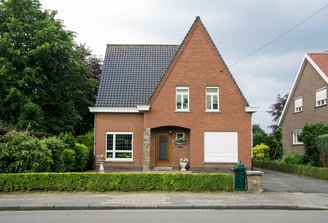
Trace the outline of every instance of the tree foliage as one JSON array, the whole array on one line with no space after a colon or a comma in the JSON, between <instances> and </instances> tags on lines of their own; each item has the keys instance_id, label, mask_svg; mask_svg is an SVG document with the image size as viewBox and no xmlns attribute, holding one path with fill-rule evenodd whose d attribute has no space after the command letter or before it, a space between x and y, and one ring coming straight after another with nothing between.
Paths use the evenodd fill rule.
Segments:
<instances>
[{"instance_id":1,"label":"tree foliage","mask_svg":"<svg viewBox=\"0 0 328 223\"><path fill-rule=\"evenodd\" d=\"M43 146L38 139L32 136L25 132L21 132L11 131L4 135L5 136L0 136L0 172L3 173L36 172L49 171L51 166L53 163L51 156L51 151Z\"/></svg>"},{"instance_id":2,"label":"tree foliage","mask_svg":"<svg viewBox=\"0 0 328 223\"><path fill-rule=\"evenodd\" d=\"M269 146L266 145L262 143L258 145L257 144L254 148L253 146L253 150L254 160L256 160L269 161L270 160L270 156L269 151L270 150Z\"/></svg>"},{"instance_id":3,"label":"tree foliage","mask_svg":"<svg viewBox=\"0 0 328 223\"><path fill-rule=\"evenodd\" d=\"M306 124L299 135L299 140L303 142L305 151L303 157L305 165L306 164L310 164L314 166L322 166L322 164L320 160L320 152L317 146L317 142L316 141L317 137L321 135L328 134L328 124L320 123L316 123L314 124Z\"/></svg>"},{"instance_id":4,"label":"tree foliage","mask_svg":"<svg viewBox=\"0 0 328 223\"><path fill-rule=\"evenodd\" d=\"M282 148L281 135L281 128L279 128L276 130L276 134L274 135L275 134L266 133L258 124L254 124L253 127L253 145L256 146L261 144L262 143L263 143L268 146L269 146L269 150L270 158L271 160L275 160L281 158L283 154ZM280 137L276 137L274 136L279 136L280 133Z\"/></svg>"},{"instance_id":5,"label":"tree foliage","mask_svg":"<svg viewBox=\"0 0 328 223\"><path fill-rule=\"evenodd\" d=\"M76 107L79 104L86 104L91 102L85 100L85 94L94 88L96 82L89 65L85 59L86 52L78 48L74 41L74 32L65 30L61 20L55 19L56 11L42 10L38 0L1 0L0 5L0 118L3 124L15 126L16 128L58 133L65 131L72 131L74 127L82 118Z\"/></svg>"},{"instance_id":6,"label":"tree foliage","mask_svg":"<svg viewBox=\"0 0 328 223\"><path fill-rule=\"evenodd\" d=\"M268 111L267 112L273 117L272 121L276 124L278 122L281 115L284 107L286 103L288 97L288 93L287 93L283 96L282 96L279 94L277 95L276 102L270 106Z\"/></svg>"}]
</instances>

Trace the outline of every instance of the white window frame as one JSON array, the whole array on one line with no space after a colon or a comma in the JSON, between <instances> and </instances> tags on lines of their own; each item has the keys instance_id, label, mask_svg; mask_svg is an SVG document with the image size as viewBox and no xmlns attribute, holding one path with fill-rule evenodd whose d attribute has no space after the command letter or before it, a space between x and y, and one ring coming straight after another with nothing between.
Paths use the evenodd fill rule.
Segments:
<instances>
[{"instance_id":1,"label":"white window frame","mask_svg":"<svg viewBox=\"0 0 328 223\"><path fill-rule=\"evenodd\" d=\"M320 107L326 105L327 105L327 88L325 87L322 88L315 91L315 98L316 104L315 102L315 107Z\"/></svg>"},{"instance_id":2,"label":"white window frame","mask_svg":"<svg viewBox=\"0 0 328 223\"><path fill-rule=\"evenodd\" d=\"M189 87L176 87L176 111L179 112L189 112L189 106L190 102L189 97ZM178 102L180 99L181 103L181 107L178 106ZM186 107L184 101L184 100L187 100Z\"/></svg>"},{"instance_id":3,"label":"white window frame","mask_svg":"<svg viewBox=\"0 0 328 223\"><path fill-rule=\"evenodd\" d=\"M299 141L298 137L302 130L300 129L296 130L293 130L292 133L292 139L293 145L303 145L303 142Z\"/></svg>"},{"instance_id":4,"label":"white window frame","mask_svg":"<svg viewBox=\"0 0 328 223\"><path fill-rule=\"evenodd\" d=\"M218 112L219 110L219 87L206 87L206 98L205 100L206 102L205 107L206 105L206 111L209 112ZM217 99L217 108L214 108L214 100L215 96ZM211 89L215 89L217 91L215 92L209 92L207 91ZM210 105L210 107L207 106Z\"/></svg>"},{"instance_id":5,"label":"white window frame","mask_svg":"<svg viewBox=\"0 0 328 223\"><path fill-rule=\"evenodd\" d=\"M204 163L234 163L238 162L238 132L204 132Z\"/></svg>"},{"instance_id":6,"label":"white window frame","mask_svg":"<svg viewBox=\"0 0 328 223\"><path fill-rule=\"evenodd\" d=\"M106 132L106 138L105 156L106 160L111 161L133 161L133 132ZM131 150L122 150L116 149L116 136L118 135L131 135ZM108 149L108 141L107 136L109 135L113 135L113 148L112 150ZM129 158L120 158L116 157L116 153L131 153L131 157ZM112 157L108 157L108 153L109 154L112 153Z\"/></svg>"},{"instance_id":7,"label":"white window frame","mask_svg":"<svg viewBox=\"0 0 328 223\"><path fill-rule=\"evenodd\" d=\"M294 113L298 113L303 111L303 97L297 97L299 98L294 98Z\"/></svg>"}]
</instances>

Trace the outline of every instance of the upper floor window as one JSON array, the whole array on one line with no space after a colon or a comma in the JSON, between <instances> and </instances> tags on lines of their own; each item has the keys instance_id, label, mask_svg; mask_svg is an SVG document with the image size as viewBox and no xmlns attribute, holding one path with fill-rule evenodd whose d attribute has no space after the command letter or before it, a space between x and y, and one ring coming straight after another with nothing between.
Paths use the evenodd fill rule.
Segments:
<instances>
[{"instance_id":1,"label":"upper floor window","mask_svg":"<svg viewBox=\"0 0 328 223\"><path fill-rule=\"evenodd\" d=\"M189 87L176 87L176 111L189 111Z\"/></svg>"},{"instance_id":2,"label":"upper floor window","mask_svg":"<svg viewBox=\"0 0 328 223\"><path fill-rule=\"evenodd\" d=\"M107 160L128 161L132 161L133 147L133 136L132 132L107 132L106 135L106 158Z\"/></svg>"},{"instance_id":3,"label":"upper floor window","mask_svg":"<svg viewBox=\"0 0 328 223\"><path fill-rule=\"evenodd\" d=\"M206 111L219 111L219 88L217 87L206 87Z\"/></svg>"},{"instance_id":4,"label":"upper floor window","mask_svg":"<svg viewBox=\"0 0 328 223\"><path fill-rule=\"evenodd\" d=\"M316 105L314 106L319 107L325 105L327 105L327 91L326 87L319 89L315 92L315 95Z\"/></svg>"},{"instance_id":5,"label":"upper floor window","mask_svg":"<svg viewBox=\"0 0 328 223\"><path fill-rule=\"evenodd\" d=\"M301 97L294 99L294 112L297 113L302 112L303 110L303 98Z\"/></svg>"},{"instance_id":6,"label":"upper floor window","mask_svg":"<svg viewBox=\"0 0 328 223\"><path fill-rule=\"evenodd\" d=\"M294 130L292 133L293 141L293 145L302 145L303 143L303 142L299 140L299 136L301 132L301 130Z\"/></svg>"}]
</instances>

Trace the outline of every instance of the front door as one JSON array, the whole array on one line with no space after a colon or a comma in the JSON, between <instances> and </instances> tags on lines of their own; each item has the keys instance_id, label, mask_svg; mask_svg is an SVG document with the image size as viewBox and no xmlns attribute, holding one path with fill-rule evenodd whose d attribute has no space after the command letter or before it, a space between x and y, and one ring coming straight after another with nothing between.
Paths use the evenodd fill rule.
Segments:
<instances>
[{"instance_id":1,"label":"front door","mask_svg":"<svg viewBox=\"0 0 328 223\"><path fill-rule=\"evenodd\" d=\"M160 167L170 167L171 165L171 137L170 135L165 133L161 133L156 136L156 161L155 166Z\"/></svg>"}]
</instances>

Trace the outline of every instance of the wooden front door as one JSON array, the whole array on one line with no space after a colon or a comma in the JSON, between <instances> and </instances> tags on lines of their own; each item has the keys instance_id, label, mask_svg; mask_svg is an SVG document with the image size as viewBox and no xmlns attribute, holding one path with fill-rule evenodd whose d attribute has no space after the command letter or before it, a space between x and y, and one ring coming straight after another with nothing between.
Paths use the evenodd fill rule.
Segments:
<instances>
[{"instance_id":1,"label":"wooden front door","mask_svg":"<svg viewBox=\"0 0 328 223\"><path fill-rule=\"evenodd\" d=\"M170 135L165 133L161 133L156 136L156 161L155 166L160 167L170 167L171 165L171 137Z\"/></svg>"}]
</instances>

